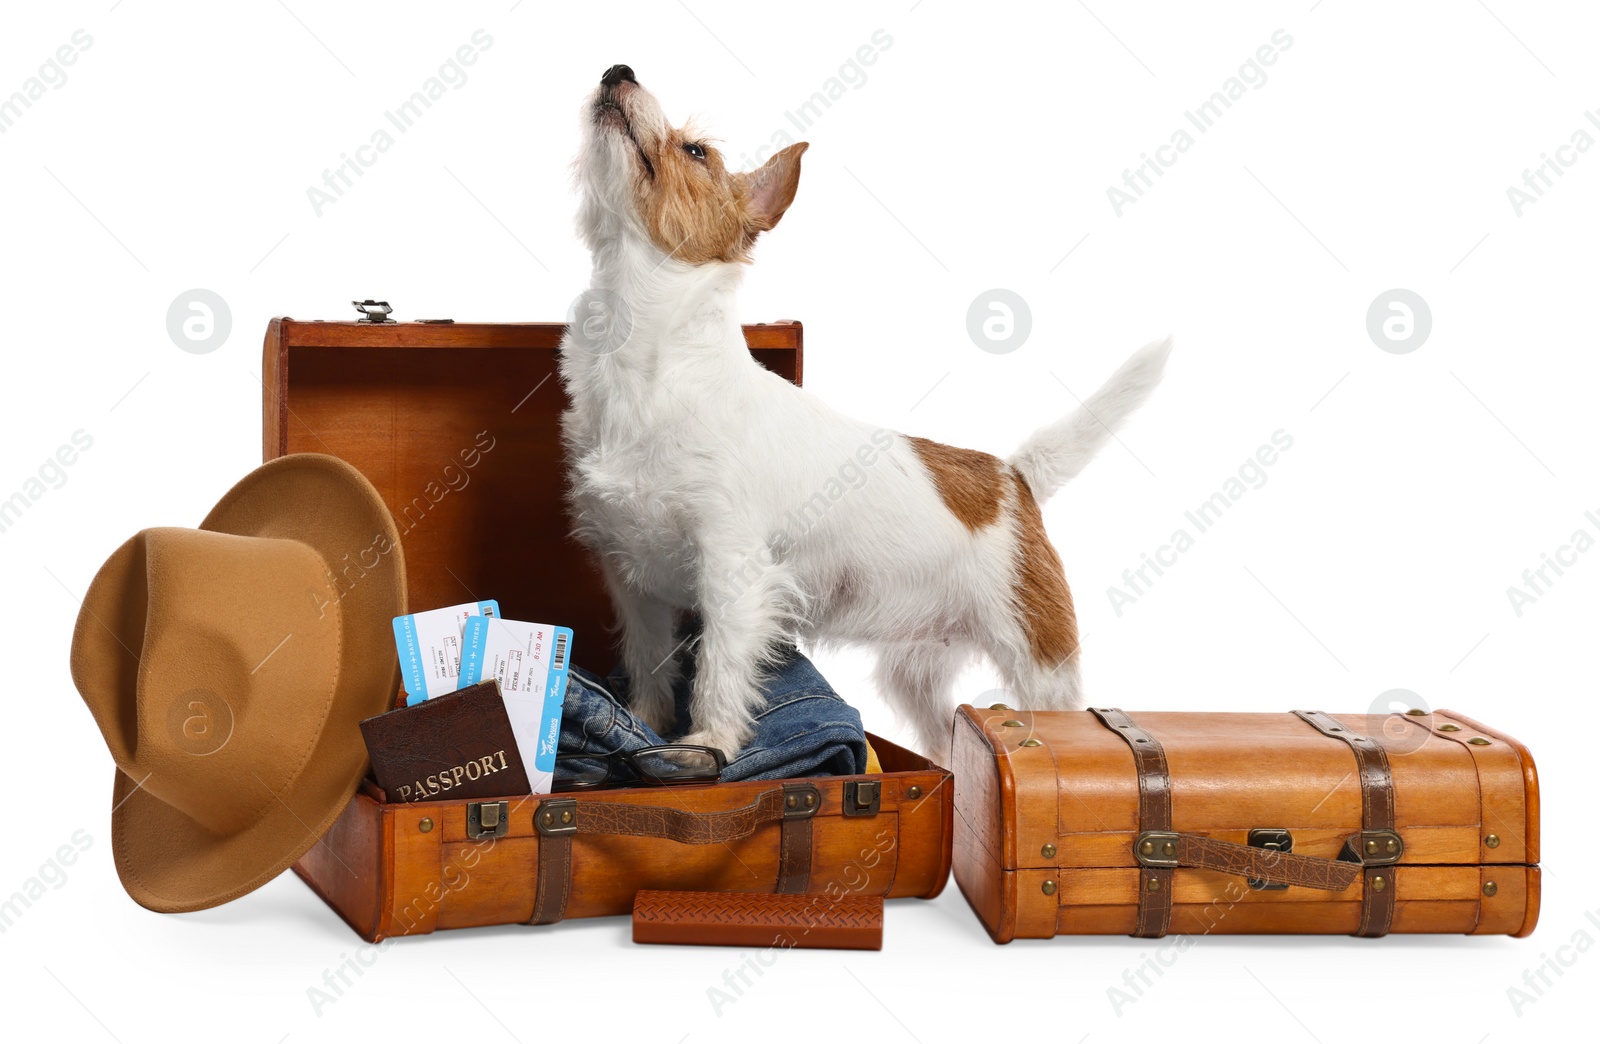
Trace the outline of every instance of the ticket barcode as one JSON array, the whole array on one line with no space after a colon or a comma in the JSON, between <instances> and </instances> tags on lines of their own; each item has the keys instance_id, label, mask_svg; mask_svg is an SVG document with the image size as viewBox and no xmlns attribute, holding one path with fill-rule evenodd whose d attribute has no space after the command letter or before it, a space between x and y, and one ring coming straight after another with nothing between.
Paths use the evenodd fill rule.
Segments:
<instances>
[{"instance_id":1,"label":"ticket barcode","mask_svg":"<svg viewBox=\"0 0 1600 1044\"><path fill-rule=\"evenodd\" d=\"M557 671L565 669L569 634L564 632L558 634L555 639L551 668Z\"/></svg>"}]
</instances>

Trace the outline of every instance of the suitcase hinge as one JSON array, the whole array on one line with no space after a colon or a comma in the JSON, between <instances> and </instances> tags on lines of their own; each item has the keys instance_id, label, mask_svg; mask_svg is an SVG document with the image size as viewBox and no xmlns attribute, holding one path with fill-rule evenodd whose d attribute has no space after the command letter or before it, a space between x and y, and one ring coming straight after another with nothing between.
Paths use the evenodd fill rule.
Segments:
<instances>
[{"instance_id":1,"label":"suitcase hinge","mask_svg":"<svg viewBox=\"0 0 1600 1044\"><path fill-rule=\"evenodd\" d=\"M466 831L468 838L475 840L492 837L502 837L507 833L509 826L509 810L507 800L496 802L470 802L467 806L467 820Z\"/></svg>"}]
</instances>

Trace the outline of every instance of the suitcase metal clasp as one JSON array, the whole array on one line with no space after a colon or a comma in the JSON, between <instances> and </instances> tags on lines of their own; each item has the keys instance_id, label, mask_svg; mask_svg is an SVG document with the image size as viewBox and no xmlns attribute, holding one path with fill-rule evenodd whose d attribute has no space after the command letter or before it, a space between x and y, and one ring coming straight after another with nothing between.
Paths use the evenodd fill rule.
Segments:
<instances>
[{"instance_id":1,"label":"suitcase metal clasp","mask_svg":"<svg viewBox=\"0 0 1600 1044\"><path fill-rule=\"evenodd\" d=\"M509 812L507 800L496 802L470 802L467 806L466 831L468 838L475 840L492 837L502 837L507 833L509 826Z\"/></svg>"},{"instance_id":2,"label":"suitcase metal clasp","mask_svg":"<svg viewBox=\"0 0 1600 1044\"><path fill-rule=\"evenodd\" d=\"M1249 831L1247 839L1248 846L1289 854L1293 849L1293 839L1290 830L1278 828L1257 828ZM1288 890L1289 884L1250 878L1248 881L1249 887L1255 890Z\"/></svg>"},{"instance_id":3,"label":"suitcase metal clasp","mask_svg":"<svg viewBox=\"0 0 1600 1044\"><path fill-rule=\"evenodd\" d=\"M846 781L843 786L844 803L842 811L845 816L876 816L880 809L882 786L881 782L876 780Z\"/></svg>"}]
</instances>

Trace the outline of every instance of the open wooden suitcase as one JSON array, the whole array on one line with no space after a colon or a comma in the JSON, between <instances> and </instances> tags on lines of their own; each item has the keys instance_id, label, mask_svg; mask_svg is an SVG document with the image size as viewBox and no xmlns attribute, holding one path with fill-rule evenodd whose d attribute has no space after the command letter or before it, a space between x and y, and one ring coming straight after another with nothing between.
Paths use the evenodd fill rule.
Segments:
<instances>
[{"instance_id":1,"label":"open wooden suitcase","mask_svg":"<svg viewBox=\"0 0 1600 1044\"><path fill-rule=\"evenodd\" d=\"M936 896L950 873L953 789L949 772L880 738L870 737L882 774L539 796L507 795L503 800L394 803L369 778L330 831L294 868L305 882L368 941L449 928L628 913L640 889L806 893L823 905L839 895ZM472 324L447 322L304 322L273 319L264 345L264 459L305 451L334 454L357 466L382 494L398 524L406 554L410 598L414 611L493 596L509 619L540 619L574 628L574 659L609 669L609 607L602 583L586 552L568 537L559 418L566 402L556 370L562 324ZM802 328L797 322L746 326L747 342L758 361L797 384L801 378Z\"/></svg>"},{"instance_id":2,"label":"open wooden suitcase","mask_svg":"<svg viewBox=\"0 0 1600 1044\"><path fill-rule=\"evenodd\" d=\"M1330 715L1308 710L1279 714L1074 712L1025 712L998 705L985 710L964 705L955 716L952 761L956 777L955 878L995 942L1068 934L1185 935L1263 933L1383 935L1390 932L1528 935L1537 922L1540 896L1538 782L1530 751L1511 737L1450 711L1396 715Z\"/></svg>"}]
</instances>

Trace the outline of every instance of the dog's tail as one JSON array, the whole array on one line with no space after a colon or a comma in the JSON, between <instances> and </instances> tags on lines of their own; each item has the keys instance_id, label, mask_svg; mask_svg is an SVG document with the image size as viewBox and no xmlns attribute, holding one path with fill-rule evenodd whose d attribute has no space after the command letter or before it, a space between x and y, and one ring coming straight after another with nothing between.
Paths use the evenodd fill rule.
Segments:
<instances>
[{"instance_id":1,"label":"dog's tail","mask_svg":"<svg viewBox=\"0 0 1600 1044\"><path fill-rule=\"evenodd\" d=\"M1161 379L1171 347L1171 337L1144 346L1130 358L1072 414L1033 433L1008 461L1021 474L1037 501L1041 504L1082 471L1121 425L1148 398Z\"/></svg>"}]
</instances>

